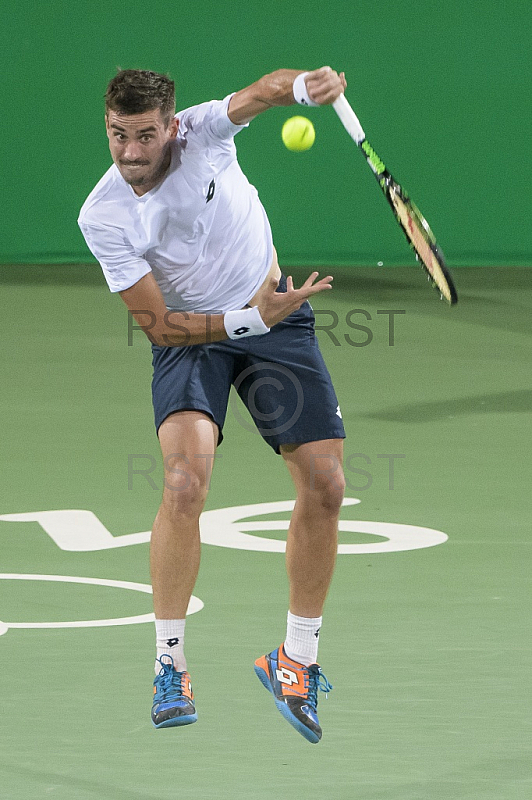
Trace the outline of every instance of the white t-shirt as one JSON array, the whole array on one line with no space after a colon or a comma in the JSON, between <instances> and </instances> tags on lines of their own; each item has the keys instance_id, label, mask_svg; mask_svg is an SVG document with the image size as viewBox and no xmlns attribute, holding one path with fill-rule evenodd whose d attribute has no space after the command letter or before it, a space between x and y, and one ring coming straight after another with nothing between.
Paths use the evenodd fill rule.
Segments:
<instances>
[{"instance_id":1,"label":"white t-shirt","mask_svg":"<svg viewBox=\"0 0 532 800\"><path fill-rule=\"evenodd\" d=\"M177 139L171 142L171 164L163 181L140 198L125 181L114 163L100 180L83 205L78 222L89 248L99 262L111 291L118 292L131 287L151 270L169 308L196 313L222 313L244 307L264 281L271 265L274 251L270 225L256 190L248 181L238 164L233 136L245 127L232 124L227 113L230 96L221 101L212 101L180 111Z\"/></svg>"}]
</instances>

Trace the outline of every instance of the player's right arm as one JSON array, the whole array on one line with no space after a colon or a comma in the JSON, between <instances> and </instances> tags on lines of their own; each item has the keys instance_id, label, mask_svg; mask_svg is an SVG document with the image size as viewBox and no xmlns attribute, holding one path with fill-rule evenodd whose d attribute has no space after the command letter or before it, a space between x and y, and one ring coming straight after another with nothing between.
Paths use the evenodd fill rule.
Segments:
<instances>
[{"instance_id":1,"label":"player's right arm","mask_svg":"<svg viewBox=\"0 0 532 800\"><path fill-rule=\"evenodd\" d=\"M254 117L273 107L293 105L296 101L293 91L295 79L303 70L281 69L268 74L249 86L237 92L231 97L228 108L228 117L234 124L241 125L249 123ZM347 86L344 73L339 73L326 66L306 73L305 82L309 95L314 102L320 105L333 103Z\"/></svg>"},{"instance_id":2,"label":"player's right arm","mask_svg":"<svg viewBox=\"0 0 532 800\"><path fill-rule=\"evenodd\" d=\"M119 293L133 317L154 345L176 347L218 341L229 338L225 327L223 314L200 314L171 311L167 309L161 292L152 273L148 273L131 287ZM332 277L328 276L315 283L318 273L314 271L300 289L295 289L291 278L287 278L287 292L276 292L277 282L273 280L258 305L261 318L269 329L297 309L312 295L331 288Z\"/></svg>"}]
</instances>

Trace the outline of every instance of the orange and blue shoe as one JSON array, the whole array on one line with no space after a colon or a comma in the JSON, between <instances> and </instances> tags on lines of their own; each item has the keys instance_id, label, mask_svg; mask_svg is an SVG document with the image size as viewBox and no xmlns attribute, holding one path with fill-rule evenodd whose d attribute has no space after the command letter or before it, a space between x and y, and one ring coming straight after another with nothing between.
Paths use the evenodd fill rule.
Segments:
<instances>
[{"instance_id":1,"label":"orange and blue shoe","mask_svg":"<svg viewBox=\"0 0 532 800\"><path fill-rule=\"evenodd\" d=\"M190 676L187 671L176 671L171 655L166 654L157 660L161 668L154 681L154 696L151 716L154 727L159 728L170 727L190 724L197 721L197 715L194 702L194 695L192 690Z\"/></svg>"},{"instance_id":2,"label":"orange and blue shoe","mask_svg":"<svg viewBox=\"0 0 532 800\"><path fill-rule=\"evenodd\" d=\"M318 743L322 736L317 714L318 690L328 693L333 688L317 663L307 667L288 658L282 645L274 651L257 659L254 668L259 679L268 691L273 694L277 708L290 724L311 743Z\"/></svg>"}]
</instances>

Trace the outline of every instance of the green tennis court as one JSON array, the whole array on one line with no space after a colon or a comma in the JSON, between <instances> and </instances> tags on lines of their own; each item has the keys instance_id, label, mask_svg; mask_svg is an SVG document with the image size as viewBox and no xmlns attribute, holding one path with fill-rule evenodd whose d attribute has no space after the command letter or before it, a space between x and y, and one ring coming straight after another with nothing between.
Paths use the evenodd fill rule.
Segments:
<instances>
[{"instance_id":1,"label":"green tennis court","mask_svg":"<svg viewBox=\"0 0 532 800\"><path fill-rule=\"evenodd\" d=\"M346 425L347 496L361 501L343 510L341 544L377 548L388 541L405 544L403 525L440 531L449 538L438 545L417 532L419 549L341 553L325 613L319 658L335 690L319 703L324 739L313 748L284 723L253 673L253 660L283 636L287 597L282 553L205 544L199 581L193 593L205 606L191 616L187 627L188 659L193 668L200 721L189 728L154 732L149 720L153 627L149 621L95 628L96 622L150 614L151 596L129 585L149 585L147 540L113 548L97 524L105 527L109 539L149 531L159 501L162 476L151 419L149 344L139 332L128 347L127 313L118 297L109 295L97 266L12 267L2 268L4 346L2 353L2 515L26 514L34 520L0 520L2 552L1 619L13 626L1 638L3 716L0 797L5 798L251 798L323 796L390 800L451 797L515 800L530 797L530 448L530 282L526 268L459 269L460 304L450 311L424 284L416 268L335 270L335 292L315 300L322 349L335 380ZM286 534L267 523L288 518L288 512L269 513L263 504L294 500L284 465L246 426L245 408L232 405L206 509L257 505L232 517L266 525L246 534L280 540ZM37 623L92 621L90 627L38 628ZM31 579L31 575L96 579L100 584ZM92 530L92 545L108 549L88 550L79 532ZM39 516L39 512L78 511L78 516ZM28 312L37 309L38 325L27 326ZM228 522L210 523L224 538Z\"/></svg>"},{"instance_id":2,"label":"green tennis court","mask_svg":"<svg viewBox=\"0 0 532 800\"><path fill-rule=\"evenodd\" d=\"M175 8L162 1L114 3L21 0L3 13L0 55L3 80L2 205L0 240L1 352L0 435L0 800L491 800L530 800L532 793L531 503L532 402L531 381L532 256L527 159L530 147L530 3L526 0L451 0L430 6L392 0L301 4L199 0ZM338 560L321 630L319 660L334 689L318 708L324 739L314 748L286 724L253 672L254 659L279 645L286 630L287 590L283 548L295 494L284 464L256 434L236 393L232 399L202 521L202 563L187 621L186 650L197 702L198 724L155 731L150 720L155 643L148 559L150 530L162 496L163 471L152 419L150 345L141 331L131 329L125 304L109 290L76 225L80 206L111 162L103 121L105 87L119 67L167 72L176 81L178 109L233 93L279 67L309 70L327 64L347 76L346 94L376 151L427 217L455 278L460 302L450 309L428 285L367 166L331 109L290 107L261 114L236 140L239 162L267 209L282 269L299 285L315 267L334 276L334 290L314 297L320 345L335 384L345 425L346 503L342 509ZM301 112L313 122L317 140L308 152L290 153L280 140L283 122Z\"/></svg>"}]
</instances>

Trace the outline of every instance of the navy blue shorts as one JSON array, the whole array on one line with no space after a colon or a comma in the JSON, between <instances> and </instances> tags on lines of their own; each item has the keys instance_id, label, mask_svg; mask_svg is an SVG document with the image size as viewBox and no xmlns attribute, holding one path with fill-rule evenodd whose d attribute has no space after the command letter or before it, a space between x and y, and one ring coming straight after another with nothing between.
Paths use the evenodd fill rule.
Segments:
<instances>
[{"instance_id":1,"label":"navy blue shorts","mask_svg":"<svg viewBox=\"0 0 532 800\"><path fill-rule=\"evenodd\" d=\"M301 308L276 325L266 335L179 347L164 347L152 345L153 359L152 392L156 431L169 414L183 410L196 410L206 413L218 425L220 445L228 404L241 425L253 432L258 431L277 454L281 445L345 437L338 401L314 332L314 314L309 303L305 302ZM250 415L250 419L230 391L233 384ZM286 280L283 275L277 291L286 291Z\"/></svg>"}]
</instances>

